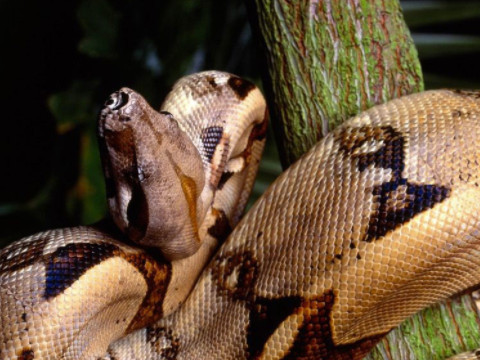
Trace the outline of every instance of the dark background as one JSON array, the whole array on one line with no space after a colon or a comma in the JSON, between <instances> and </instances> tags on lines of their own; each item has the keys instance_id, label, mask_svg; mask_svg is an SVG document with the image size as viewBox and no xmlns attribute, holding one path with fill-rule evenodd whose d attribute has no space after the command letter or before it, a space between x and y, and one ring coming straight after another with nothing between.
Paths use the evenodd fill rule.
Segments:
<instances>
[{"instance_id":1,"label":"dark background","mask_svg":"<svg viewBox=\"0 0 480 360\"><path fill-rule=\"evenodd\" d=\"M158 107L173 82L184 74L209 69L226 70L249 78L259 83L259 64L246 13L242 0L183 0L179 1L87 0L31 1L0 1L1 112L2 126L0 144L2 184L0 190L0 247L16 238L50 228L92 223L105 215L104 191L95 135L96 115L110 93L123 86L132 87L144 95L154 107ZM469 89L480 88L480 1L433 1L402 1L405 16L418 49L424 73L426 88L452 87ZM260 195L280 171L273 140L270 138L254 194Z\"/></svg>"}]
</instances>

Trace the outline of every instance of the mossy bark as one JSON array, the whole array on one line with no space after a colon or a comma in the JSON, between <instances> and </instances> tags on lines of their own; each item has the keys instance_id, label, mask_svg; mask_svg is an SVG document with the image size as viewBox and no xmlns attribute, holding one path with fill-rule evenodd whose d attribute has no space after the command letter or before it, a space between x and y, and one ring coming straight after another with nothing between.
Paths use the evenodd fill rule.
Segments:
<instances>
[{"instance_id":1,"label":"mossy bark","mask_svg":"<svg viewBox=\"0 0 480 360\"><path fill-rule=\"evenodd\" d=\"M269 78L264 82L272 115L272 121L283 166L287 167L302 155L330 130L350 117L377 104L408 94L423 90L423 80L417 53L397 0L300 0L296 1L278 0L247 0L254 26L263 44ZM425 310L405 322L380 343L367 359L439 359L480 346L479 314L470 294Z\"/></svg>"},{"instance_id":2,"label":"mossy bark","mask_svg":"<svg viewBox=\"0 0 480 360\"><path fill-rule=\"evenodd\" d=\"M260 32L266 55L268 71L271 80L269 102L273 115L272 119L283 166L289 166L331 129L350 117L372 106L403 95L423 90L422 76L416 50L397 1L379 0L309 0L290 1L282 0L247 0L253 2L258 21L254 25Z\"/></svg>"},{"instance_id":3,"label":"mossy bark","mask_svg":"<svg viewBox=\"0 0 480 360\"><path fill-rule=\"evenodd\" d=\"M382 360L386 359L399 360L444 359L460 353L480 347L480 324L477 306L470 293L427 308L403 322L400 326L389 333L372 351L364 360Z\"/></svg>"}]
</instances>

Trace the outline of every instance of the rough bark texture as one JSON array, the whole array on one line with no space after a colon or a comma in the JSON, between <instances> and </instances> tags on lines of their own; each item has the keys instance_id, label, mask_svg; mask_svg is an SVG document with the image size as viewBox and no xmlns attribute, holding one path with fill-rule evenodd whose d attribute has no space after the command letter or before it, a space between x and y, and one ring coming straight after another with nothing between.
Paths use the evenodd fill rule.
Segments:
<instances>
[{"instance_id":1,"label":"rough bark texture","mask_svg":"<svg viewBox=\"0 0 480 360\"><path fill-rule=\"evenodd\" d=\"M443 359L465 351L475 349L480 346L480 321L477 306L470 294L432 306L403 322L399 327L388 334L364 360L382 360L387 359L398 360Z\"/></svg>"},{"instance_id":2,"label":"rough bark texture","mask_svg":"<svg viewBox=\"0 0 480 360\"><path fill-rule=\"evenodd\" d=\"M298 158L331 129L350 117L372 106L402 95L422 90L423 84L417 53L397 1L381 0L301 0L297 1L277 0L248 0L255 3L259 28L266 52L267 64L272 86L269 102L273 111L273 122L283 166L287 167Z\"/></svg>"},{"instance_id":3,"label":"rough bark texture","mask_svg":"<svg viewBox=\"0 0 480 360\"><path fill-rule=\"evenodd\" d=\"M284 167L290 165L330 130L348 118L372 106L403 95L423 90L423 81L416 50L405 23L397 0L300 0L296 1L280 0L246 0L254 19L253 24L262 40L270 79L265 83L281 158ZM480 346L479 313L470 295L436 305L407 320L379 344L367 359L441 359L459 352L473 349Z\"/></svg>"}]
</instances>

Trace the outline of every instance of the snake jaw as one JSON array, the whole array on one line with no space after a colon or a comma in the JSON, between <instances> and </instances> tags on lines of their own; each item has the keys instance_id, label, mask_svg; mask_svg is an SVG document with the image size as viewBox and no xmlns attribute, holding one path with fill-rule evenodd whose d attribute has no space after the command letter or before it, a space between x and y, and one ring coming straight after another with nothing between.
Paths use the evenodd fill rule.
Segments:
<instances>
[{"instance_id":1,"label":"snake jaw","mask_svg":"<svg viewBox=\"0 0 480 360\"><path fill-rule=\"evenodd\" d=\"M99 136L104 155L104 170L106 179L111 178L112 189L107 193L112 194L108 202L113 219L119 228L133 241L144 246L160 248L166 258L172 260L192 255L199 248L198 224L205 216L206 208L200 198L205 184L202 161L196 147L182 130L171 113L155 111L141 95L128 88L122 88L110 96L101 112L99 120Z\"/></svg>"}]
</instances>

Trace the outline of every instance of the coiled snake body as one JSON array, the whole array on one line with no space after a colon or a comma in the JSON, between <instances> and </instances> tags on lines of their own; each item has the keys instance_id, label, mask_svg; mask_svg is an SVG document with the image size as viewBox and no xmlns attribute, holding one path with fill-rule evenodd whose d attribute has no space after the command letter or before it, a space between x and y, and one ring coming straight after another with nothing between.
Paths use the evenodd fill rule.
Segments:
<instances>
[{"instance_id":1,"label":"coiled snake body","mask_svg":"<svg viewBox=\"0 0 480 360\"><path fill-rule=\"evenodd\" d=\"M264 98L252 84L226 73L208 72L181 79L158 114L136 93L126 88L114 93L100 116L100 133L110 210L119 232L112 227L100 226L53 230L20 240L0 252L0 355L9 359L361 359L383 335L419 309L480 283L480 164L480 93L443 90L411 95L368 110L333 131L278 178L236 227L253 181L265 134L266 115ZM215 248L235 225L233 232L203 270Z\"/></svg>"}]
</instances>

